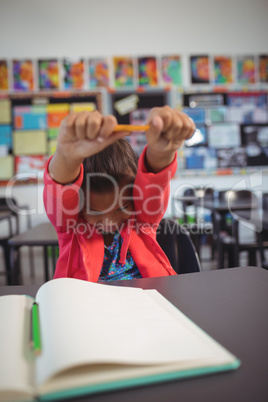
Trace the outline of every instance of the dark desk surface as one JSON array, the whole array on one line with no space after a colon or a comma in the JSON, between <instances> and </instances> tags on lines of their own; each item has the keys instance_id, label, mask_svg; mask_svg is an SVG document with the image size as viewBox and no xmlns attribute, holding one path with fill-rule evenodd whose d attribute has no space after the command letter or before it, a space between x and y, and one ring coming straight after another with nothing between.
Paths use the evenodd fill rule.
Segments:
<instances>
[{"instance_id":1,"label":"dark desk surface","mask_svg":"<svg viewBox=\"0 0 268 402\"><path fill-rule=\"evenodd\" d=\"M252 267L244 267L212 271L208 271L172 277L154 278L115 282L118 286L132 286L144 288L155 288L167 298L191 319L241 360L242 364L239 370L207 376L111 392L107 394L99 394L77 399L75 401L106 402L164 402L197 402L228 402L268 402L268 383L267 379L268 367L268 321L267 317L268 301L268 272L262 268ZM0 287L0 294L18 293L35 295L38 287L34 286L16 287Z\"/></svg>"},{"instance_id":2,"label":"dark desk surface","mask_svg":"<svg viewBox=\"0 0 268 402\"><path fill-rule=\"evenodd\" d=\"M190 202L195 204L198 206L206 208L212 210L224 211L240 209L240 210L247 209L251 209L255 206L253 202L249 202L248 200L244 201L239 200L239 201L232 200L230 201L225 200L221 200L217 198L207 198L195 196L185 196L181 195L183 196L178 196L174 197L175 202L176 201L181 201Z\"/></svg>"},{"instance_id":3,"label":"dark desk surface","mask_svg":"<svg viewBox=\"0 0 268 402\"><path fill-rule=\"evenodd\" d=\"M13 237L9 241L9 245L13 247L25 246L54 245L56 246L58 244L58 240L56 232L54 228L50 222L46 222L38 225L32 228L25 232Z\"/></svg>"},{"instance_id":4,"label":"dark desk surface","mask_svg":"<svg viewBox=\"0 0 268 402\"><path fill-rule=\"evenodd\" d=\"M198 201L198 205L204 208L212 210L216 210L219 212L226 212L230 211L230 212L238 210L249 210L253 208L254 207L251 202L234 202L228 203L230 202L214 199L216 200L209 200L201 199Z\"/></svg>"}]
</instances>

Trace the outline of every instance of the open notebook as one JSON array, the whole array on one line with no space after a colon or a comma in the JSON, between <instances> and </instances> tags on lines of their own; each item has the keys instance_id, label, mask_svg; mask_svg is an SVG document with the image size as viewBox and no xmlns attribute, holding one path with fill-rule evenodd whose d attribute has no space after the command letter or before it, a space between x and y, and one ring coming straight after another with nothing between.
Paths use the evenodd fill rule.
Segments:
<instances>
[{"instance_id":1,"label":"open notebook","mask_svg":"<svg viewBox=\"0 0 268 402\"><path fill-rule=\"evenodd\" d=\"M39 356L35 355L29 344L31 329L31 313L34 300L28 296L10 295L0 297L0 400L27 400L38 397L45 400L61 398L131 386L217 372L237 368L240 364L239 360L220 345L191 321L159 293L155 290L143 290L138 288L120 287L93 283L71 278L63 278L50 281L41 286L34 301L38 302L42 352Z\"/></svg>"}]
</instances>

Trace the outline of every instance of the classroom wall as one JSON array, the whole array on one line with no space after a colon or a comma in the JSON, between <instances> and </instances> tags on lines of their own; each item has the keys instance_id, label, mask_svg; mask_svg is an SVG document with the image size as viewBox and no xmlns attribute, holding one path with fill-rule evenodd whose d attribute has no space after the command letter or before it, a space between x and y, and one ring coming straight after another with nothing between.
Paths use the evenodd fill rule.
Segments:
<instances>
[{"instance_id":1,"label":"classroom wall","mask_svg":"<svg viewBox=\"0 0 268 402\"><path fill-rule=\"evenodd\" d=\"M0 58L84 57L124 55L156 55L178 53L186 60L189 55L194 53L223 54L233 55L267 53L268 23L268 0L262 0L153 0L97 0L0 0ZM213 177L214 176L180 178L179 174L172 184L172 192L179 191L187 184L200 185L212 185L221 189L245 185L245 176L235 176ZM32 208L33 215L32 219L33 225L46 219L42 205L42 185L38 186L25 186L14 188L14 196L18 199L20 204L29 204ZM246 186L268 192L268 178L260 173L259 178L246 176ZM185 67L184 75L185 81L189 83L187 64L183 63ZM0 188L0 196L5 195L5 188Z\"/></svg>"}]
</instances>

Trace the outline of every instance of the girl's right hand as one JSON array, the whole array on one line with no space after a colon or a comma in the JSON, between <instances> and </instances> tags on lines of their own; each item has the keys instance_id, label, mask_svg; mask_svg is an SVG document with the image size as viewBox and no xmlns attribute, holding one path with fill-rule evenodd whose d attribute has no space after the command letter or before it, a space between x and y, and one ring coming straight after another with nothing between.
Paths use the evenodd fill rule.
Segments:
<instances>
[{"instance_id":1,"label":"girl's right hand","mask_svg":"<svg viewBox=\"0 0 268 402\"><path fill-rule=\"evenodd\" d=\"M50 175L55 181L61 184L68 184L74 182L80 173L80 166L84 159L98 153L117 140L124 137L130 133L126 132L113 132L117 122L113 115L103 116L97 111L89 112L73 113L67 116L62 122L59 133L56 151L51 160L48 167Z\"/></svg>"},{"instance_id":2,"label":"girl's right hand","mask_svg":"<svg viewBox=\"0 0 268 402\"><path fill-rule=\"evenodd\" d=\"M72 113L65 118L62 123L60 129L57 146L57 153L71 162L81 163L87 157L89 157L99 152L117 140L124 137L130 133L124 132L112 132L117 124L117 120L113 115L103 116L97 111L91 112L84 111L86 112Z\"/></svg>"}]
</instances>

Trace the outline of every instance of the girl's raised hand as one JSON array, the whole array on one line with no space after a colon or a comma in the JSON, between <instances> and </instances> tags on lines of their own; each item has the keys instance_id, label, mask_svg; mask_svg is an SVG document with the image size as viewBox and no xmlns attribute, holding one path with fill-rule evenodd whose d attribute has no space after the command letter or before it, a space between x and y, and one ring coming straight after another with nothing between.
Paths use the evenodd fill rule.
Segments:
<instances>
[{"instance_id":1,"label":"girl's raised hand","mask_svg":"<svg viewBox=\"0 0 268 402\"><path fill-rule=\"evenodd\" d=\"M97 111L91 112L72 113L63 120L58 137L57 151L72 161L76 161L80 163L87 157L89 157L99 152L120 138L124 137L129 134L126 132L113 132L113 130L117 124L117 120L113 115L103 116Z\"/></svg>"},{"instance_id":2,"label":"girl's raised hand","mask_svg":"<svg viewBox=\"0 0 268 402\"><path fill-rule=\"evenodd\" d=\"M74 182L79 175L81 164L86 157L89 157L99 152L117 140L124 137L130 133L126 132L113 132L117 122L114 116L103 116L97 111L89 112L73 113L67 116L62 122L59 133L56 151L49 164L49 172L51 177L57 182L63 184L68 184Z\"/></svg>"},{"instance_id":3,"label":"girl's raised hand","mask_svg":"<svg viewBox=\"0 0 268 402\"><path fill-rule=\"evenodd\" d=\"M168 106L163 106L165 107L153 108L151 111L148 118L148 123L150 127L146 134L148 146L146 154L147 164L149 169L156 172L161 170L170 164L174 158L176 150L182 146L185 140L191 138L191 137L195 131L195 125L191 119L185 114Z\"/></svg>"}]
</instances>

